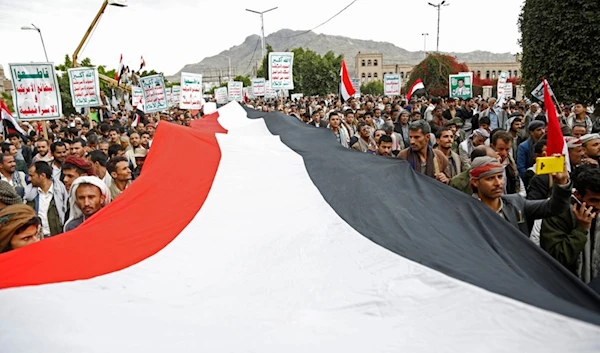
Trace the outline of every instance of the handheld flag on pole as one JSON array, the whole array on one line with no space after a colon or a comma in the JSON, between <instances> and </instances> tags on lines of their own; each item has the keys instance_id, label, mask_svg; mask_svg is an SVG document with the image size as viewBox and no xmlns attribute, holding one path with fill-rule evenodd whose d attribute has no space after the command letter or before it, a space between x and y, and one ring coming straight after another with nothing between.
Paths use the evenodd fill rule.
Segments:
<instances>
[{"instance_id":1,"label":"handheld flag on pole","mask_svg":"<svg viewBox=\"0 0 600 353\"><path fill-rule=\"evenodd\" d=\"M10 130L16 131L20 133L25 136L27 136L27 134L18 124L17 120L13 117L4 101L0 99L0 119L2 122L4 127L11 132Z\"/></svg>"},{"instance_id":2,"label":"handheld flag on pole","mask_svg":"<svg viewBox=\"0 0 600 353\"><path fill-rule=\"evenodd\" d=\"M341 75L340 90L340 96L343 101L345 101L352 97L356 92L352 85L351 79L350 79L345 62L345 60L342 60L341 65L341 70L340 77Z\"/></svg>"},{"instance_id":3,"label":"handheld flag on pole","mask_svg":"<svg viewBox=\"0 0 600 353\"><path fill-rule=\"evenodd\" d=\"M145 61L142 55L141 57L141 62L140 67L138 71L141 72L142 70L146 65Z\"/></svg>"},{"instance_id":4,"label":"handheld flag on pole","mask_svg":"<svg viewBox=\"0 0 600 353\"><path fill-rule=\"evenodd\" d=\"M119 65L115 75L115 80L118 82L116 83L120 83L121 76L122 76L124 72L123 57L121 53L120 58Z\"/></svg>"},{"instance_id":5,"label":"handheld flag on pole","mask_svg":"<svg viewBox=\"0 0 600 353\"><path fill-rule=\"evenodd\" d=\"M547 156L557 154L565 155L564 150L565 145L557 114L556 108L551 97L549 85L545 78L543 81L543 88L544 104L547 116Z\"/></svg>"},{"instance_id":6,"label":"handheld flag on pole","mask_svg":"<svg viewBox=\"0 0 600 353\"><path fill-rule=\"evenodd\" d=\"M417 79L409 89L406 97L407 102L410 102L410 99L417 91L426 89L421 79Z\"/></svg>"}]
</instances>

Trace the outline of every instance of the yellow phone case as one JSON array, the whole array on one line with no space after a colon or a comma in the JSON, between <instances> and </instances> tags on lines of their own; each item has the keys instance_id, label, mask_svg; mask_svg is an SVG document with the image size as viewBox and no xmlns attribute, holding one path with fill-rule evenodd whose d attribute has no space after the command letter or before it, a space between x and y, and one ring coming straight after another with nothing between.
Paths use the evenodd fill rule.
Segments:
<instances>
[{"instance_id":1,"label":"yellow phone case","mask_svg":"<svg viewBox=\"0 0 600 353\"><path fill-rule=\"evenodd\" d=\"M565 156L551 156L549 157L538 157L536 160L536 174L540 175L543 174L560 173L565 170Z\"/></svg>"}]
</instances>

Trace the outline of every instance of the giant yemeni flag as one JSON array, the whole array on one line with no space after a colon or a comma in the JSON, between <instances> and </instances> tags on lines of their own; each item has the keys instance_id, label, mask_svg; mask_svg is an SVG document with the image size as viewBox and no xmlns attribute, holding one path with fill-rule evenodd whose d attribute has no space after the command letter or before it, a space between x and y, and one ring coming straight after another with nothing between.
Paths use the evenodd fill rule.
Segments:
<instances>
[{"instance_id":1,"label":"giant yemeni flag","mask_svg":"<svg viewBox=\"0 0 600 353\"><path fill-rule=\"evenodd\" d=\"M353 86L344 60L342 58L340 77L341 75L340 90L340 95L343 101L345 101L353 97L356 92Z\"/></svg>"},{"instance_id":2,"label":"giant yemeni flag","mask_svg":"<svg viewBox=\"0 0 600 353\"><path fill-rule=\"evenodd\" d=\"M264 352L370 352L598 352L600 348L600 297L499 216L473 198L414 172L406 161L369 155L342 148L328 129L314 129L289 116L245 110L234 102L195 122L191 128L160 122L142 175L113 202L75 230L0 256L0 352L78 353L83 352ZM196 151L193 161L183 151ZM185 168L185 172L173 172L176 167ZM390 193L389 184L398 186Z\"/></svg>"}]
</instances>

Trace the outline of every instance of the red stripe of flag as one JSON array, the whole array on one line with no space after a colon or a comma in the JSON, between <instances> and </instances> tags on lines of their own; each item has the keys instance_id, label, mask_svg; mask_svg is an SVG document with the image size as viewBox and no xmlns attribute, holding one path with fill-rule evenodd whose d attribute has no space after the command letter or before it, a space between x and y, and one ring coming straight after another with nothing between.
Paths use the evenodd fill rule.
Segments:
<instances>
[{"instance_id":1,"label":"red stripe of flag","mask_svg":"<svg viewBox=\"0 0 600 353\"><path fill-rule=\"evenodd\" d=\"M564 140L561 128L559 123L556 109L549 91L549 85L546 79L543 79L544 91L544 101L547 117L547 155L563 154Z\"/></svg>"}]
</instances>

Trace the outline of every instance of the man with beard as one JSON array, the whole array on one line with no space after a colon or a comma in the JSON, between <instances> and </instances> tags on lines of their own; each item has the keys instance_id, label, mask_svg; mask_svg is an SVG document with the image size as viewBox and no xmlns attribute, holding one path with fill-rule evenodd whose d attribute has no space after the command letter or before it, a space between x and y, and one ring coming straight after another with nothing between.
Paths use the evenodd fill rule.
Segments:
<instances>
[{"instance_id":1,"label":"man with beard","mask_svg":"<svg viewBox=\"0 0 600 353\"><path fill-rule=\"evenodd\" d=\"M53 172L52 173L52 180L61 180L62 166L69 153L65 143L61 141L53 142L50 147L53 158L52 167Z\"/></svg>"},{"instance_id":2,"label":"man with beard","mask_svg":"<svg viewBox=\"0 0 600 353\"><path fill-rule=\"evenodd\" d=\"M369 126L364 122L358 123L358 131L359 135L358 139L352 146L353 149L360 151L365 153L370 151L372 152L376 150L376 144L371 135L371 130Z\"/></svg>"},{"instance_id":3,"label":"man with beard","mask_svg":"<svg viewBox=\"0 0 600 353\"><path fill-rule=\"evenodd\" d=\"M69 203L71 214L64 227L65 232L72 230L76 228L96 213L102 208L110 203L111 199L110 191L104 182L95 176L83 176L76 179L72 185L69 198Z\"/></svg>"},{"instance_id":4,"label":"man with beard","mask_svg":"<svg viewBox=\"0 0 600 353\"><path fill-rule=\"evenodd\" d=\"M451 180L445 173L448 166L448 161L441 151L433 149L429 144L429 137L431 132L429 124L423 120L412 122L409 127L410 147L401 151L398 155L398 157L408 161L412 169L419 173L426 175L446 184Z\"/></svg>"},{"instance_id":5,"label":"man with beard","mask_svg":"<svg viewBox=\"0 0 600 353\"><path fill-rule=\"evenodd\" d=\"M50 148L48 140L44 139L39 139L41 140L36 141L35 145L36 147L37 153L33 158L33 163L40 161L47 162L45 163L50 163L53 161L53 157L51 153L48 152L50 152Z\"/></svg>"},{"instance_id":6,"label":"man with beard","mask_svg":"<svg viewBox=\"0 0 600 353\"><path fill-rule=\"evenodd\" d=\"M385 156L392 156L392 140L391 136L386 135L382 135L379 139L377 143L378 148L377 149L376 155Z\"/></svg>"},{"instance_id":7,"label":"man with beard","mask_svg":"<svg viewBox=\"0 0 600 353\"><path fill-rule=\"evenodd\" d=\"M136 168L137 167L134 155L135 150L139 147L141 147L141 138L140 134L136 132L132 132L129 137L129 145L125 153L125 157L129 160L130 166L132 170Z\"/></svg>"},{"instance_id":8,"label":"man with beard","mask_svg":"<svg viewBox=\"0 0 600 353\"><path fill-rule=\"evenodd\" d=\"M544 219L568 210L572 184L569 179L569 175L566 170L552 175L554 183L551 198L544 200L527 200L517 194L504 195L504 167L496 158L486 157L475 158L472 163L472 168L470 172L471 186L478 199L493 211L517 228L525 235L529 237L530 232L527 221L538 219Z\"/></svg>"},{"instance_id":9,"label":"man with beard","mask_svg":"<svg viewBox=\"0 0 600 353\"><path fill-rule=\"evenodd\" d=\"M435 133L437 146L436 149L442 152L448 160L448 166L445 171L449 178L453 178L462 172L462 163L458 154L452 151L452 147L454 139L454 133L450 128L446 127L442 127Z\"/></svg>"}]
</instances>

